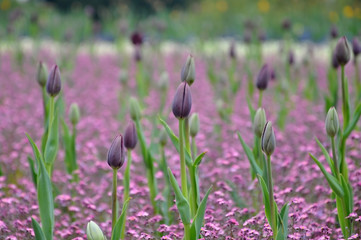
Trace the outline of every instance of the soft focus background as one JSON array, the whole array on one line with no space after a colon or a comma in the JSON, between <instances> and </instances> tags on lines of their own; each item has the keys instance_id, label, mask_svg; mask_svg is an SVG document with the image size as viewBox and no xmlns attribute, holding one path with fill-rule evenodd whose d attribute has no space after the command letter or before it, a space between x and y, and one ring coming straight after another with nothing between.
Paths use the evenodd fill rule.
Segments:
<instances>
[{"instance_id":1,"label":"soft focus background","mask_svg":"<svg viewBox=\"0 0 361 240\"><path fill-rule=\"evenodd\" d=\"M50 0L46 1L24 0L0 0L0 36L3 41L11 36L38 38L42 37L54 39L58 41L89 41L91 36L104 40L110 41L129 36L130 32L136 28L142 30L149 39L156 41L167 39L179 41L188 41L194 39L207 40L217 37L232 37L241 39L245 32L257 25L257 34L263 34L269 39L277 39L282 38L282 21L287 20L292 22L292 33L297 40L307 40L322 41L326 40L331 26L337 26L341 32L349 36L359 35L361 31L361 1L355 0L321 0L317 1L311 0L211 0L158 0L154 1L146 0L124 0L120 1L112 0Z\"/></svg>"}]
</instances>

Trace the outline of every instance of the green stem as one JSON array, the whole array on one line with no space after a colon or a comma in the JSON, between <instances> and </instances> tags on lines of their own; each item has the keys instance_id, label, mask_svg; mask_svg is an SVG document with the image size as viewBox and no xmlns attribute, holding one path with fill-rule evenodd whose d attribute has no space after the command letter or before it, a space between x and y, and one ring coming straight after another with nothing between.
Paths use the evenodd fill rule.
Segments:
<instances>
[{"instance_id":1,"label":"green stem","mask_svg":"<svg viewBox=\"0 0 361 240\"><path fill-rule=\"evenodd\" d=\"M54 115L54 97L52 96L50 96L49 114L48 123L48 135L49 137L53 121Z\"/></svg>"},{"instance_id":2,"label":"green stem","mask_svg":"<svg viewBox=\"0 0 361 240\"><path fill-rule=\"evenodd\" d=\"M259 95L258 104L258 108L262 107L262 102L263 94L263 90L260 90Z\"/></svg>"},{"instance_id":3,"label":"green stem","mask_svg":"<svg viewBox=\"0 0 361 240\"><path fill-rule=\"evenodd\" d=\"M197 148L195 140L195 137L192 137L192 158L195 159L197 155Z\"/></svg>"},{"instance_id":4,"label":"green stem","mask_svg":"<svg viewBox=\"0 0 361 240\"><path fill-rule=\"evenodd\" d=\"M190 235L190 224L184 224L184 240L191 240Z\"/></svg>"},{"instance_id":5,"label":"green stem","mask_svg":"<svg viewBox=\"0 0 361 240\"><path fill-rule=\"evenodd\" d=\"M44 121L44 129L46 128L47 114L46 99L47 96L46 87L44 87L46 86L42 87L42 97L43 105Z\"/></svg>"},{"instance_id":6,"label":"green stem","mask_svg":"<svg viewBox=\"0 0 361 240\"><path fill-rule=\"evenodd\" d=\"M190 136L189 121L189 117L188 117L184 119L184 138L185 136L184 140L186 149L189 153L191 153L190 142Z\"/></svg>"},{"instance_id":7,"label":"green stem","mask_svg":"<svg viewBox=\"0 0 361 240\"><path fill-rule=\"evenodd\" d=\"M341 70L342 88L342 96L343 106L342 110L343 114L343 130L345 130L349 122L349 118L348 99L348 93L347 80L345 77L344 68L346 67L342 66L341 65Z\"/></svg>"},{"instance_id":8,"label":"green stem","mask_svg":"<svg viewBox=\"0 0 361 240\"><path fill-rule=\"evenodd\" d=\"M130 169L132 158L131 154L132 150L130 149L128 149L127 154L127 164L126 169L124 175L124 189L123 202L127 201L129 199L130 185ZM125 235L125 229L127 212L124 212L125 217L124 219L124 223L122 227L121 235L121 239L124 239Z\"/></svg>"},{"instance_id":9,"label":"green stem","mask_svg":"<svg viewBox=\"0 0 361 240\"><path fill-rule=\"evenodd\" d=\"M185 198L188 199L187 178L186 167L185 158L184 139L183 135L184 133L183 127L184 119L179 119L179 142L180 156L181 174L181 184L182 192Z\"/></svg>"},{"instance_id":10,"label":"green stem","mask_svg":"<svg viewBox=\"0 0 361 240\"><path fill-rule=\"evenodd\" d=\"M332 137L331 138L332 153L334 164L334 170L336 175L335 177L339 180L340 180L339 175L338 164L336 152L335 145L335 139L336 138Z\"/></svg>"},{"instance_id":11,"label":"green stem","mask_svg":"<svg viewBox=\"0 0 361 240\"><path fill-rule=\"evenodd\" d=\"M355 76L355 89L356 101L359 101L361 94L361 85L359 71L358 65L357 58L354 59Z\"/></svg>"},{"instance_id":12,"label":"green stem","mask_svg":"<svg viewBox=\"0 0 361 240\"><path fill-rule=\"evenodd\" d=\"M113 171L113 179L112 196L112 232L114 231L114 227L116 223L117 217L117 170L119 169L114 168Z\"/></svg>"},{"instance_id":13,"label":"green stem","mask_svg":"<svg viewBox=\"0 0 361 240\"><path fill-rule=\"evenodd\" d=\"M273 191L272 175L271 162L271 156L267 154L268 175L268 185L270 205L271 219L271 227L273 231L273 238L276 239L277 237L277 226L275 210L274 204L275 204L274 200Z\"/></svg>"}]
</instances>

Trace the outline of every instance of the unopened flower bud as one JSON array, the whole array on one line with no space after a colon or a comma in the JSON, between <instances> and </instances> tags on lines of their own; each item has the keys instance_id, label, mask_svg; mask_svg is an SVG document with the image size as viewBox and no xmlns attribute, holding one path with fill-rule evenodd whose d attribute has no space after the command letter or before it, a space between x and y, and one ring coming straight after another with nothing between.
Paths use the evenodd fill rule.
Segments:
<instances>
[{"instance_id":1,"label":"unopened flower bud","mask_svg":"<svg viewBox=\"0 0 361 240\"><path fill-rule=\"evenodd\" d=\"M47 81L48 71L45 64L44 64L40 61L38 65L37 72L37 81L41 87L44 87L45 86Z\"/></svg>"},{"instance_id":2,"label":"unopened flower bud","mask_svg":"<svg viewBox=\"0 0 361 240\"><path fill-rule=\"evenodd\" d=\"M142 45L143 44L143 40L144 38L142 34L140 32L136 31L132 33L131 37L131 41L133 45L138 46Z\"/></svg>"},{"instance_id":3,"label":"unopened flower bud","mask_svg":"<svg viewBox=\"0 0 361 240\"><path fill-rule=\"evenodd\" d=\"M188 55L187 59L184 65L183 66L181 73L181 81L183 82L187 82L190 87L193 83L195 79L195 66L194 59L192 55Z\"/></svg>"},{"instance_id":4,"label":"unopened flower bud","mask_svg":"<svg viewBox=\"0 0 361 240\"><path fill-rule=\"evenodd\" d=\"M200 127L199 115L197 113L193 113L195 114L192 114L189 121L190 121L190 134L193 138L194 137L198 134Z\"/></svg>"},{"instance_id":5,"label":"unopened flower bud","mask_svg":"<svg viewBox=\"0 0 361 240\"><path fill-rule=\"evenodd\" d=\"M331 107L328 112L326 118L325 123L326 131L329 137L335 137L339 129L339 121L337 112L335 108L333 107Z\"/></svg>"},{"instance_id":6,"label":"unopened flower bud","mask_svg":"<svg viewBox=\"0 0 361 240\"><path fill-rule=\"evenodd\" d=\"M136 128L134 122L130 122L132 123L129 123L126 129L124 136L124 144L125 148L130 149L134 149L136 147L137 141L138 141Z\"/></svg>"},{"instance_id":7,"label":"unopened flower bud","mask_svg":"<svg viewBox=\"0 0 361 240\"><path fill-rule=\"evenodd\" d=\"M133 121L136 121L141 119L141 110L138 102L137 99L132 97L131 99L130 97L130 115Z\"/></svg>"},{"instance_id":8,"label":"unopened flower bud","mask_svg":"<svg viewBox=\"0 0 361 240\"><path fill-rule=\"evenodd\" d=\"M330 30L330 35L332 39L336 39L339 35L337 27L334 25L333 25Z\"/></svg>"},{"instance_id":9,"label":"unopened flower bud","mask_svg":"<svg viewBox=\"0 0 361 240\"><path fill-rule=\"evenodd\" d=\"M257 77L257 80L256 85L259 90L265 90L267 87L270 76L269 72L270 74L269 68L267 64L264 64L264 65L260 71Z\"/></svg>"},{"instance_id":10,"label":"unopened flower bud","mask_svg":"<svg viewBox=\"0 0 361 240\"><path fill-rule=\"evenodd\" d=\"M266 117L265 110L262 108L258 108L256 112L253 124L253 128L254 132L257 137L261 137L262 135L263 130L266 123Z\"/></svg>"},{"instance_id":11,"label":"unopened flower bud","mask_svg":"<svg viewBox=\"0 0 361 240\"><path fill-rule=\"evenodd\" d=\"M231 59L236 59L236 45L235 41L232 41L230 47L229 51L229 55Z\"/></svg>"},{"instance_id":12,"label":"unopened flower bud","mask_svg":"<svg viewBox=\"0 0 361 240\"><path fill-rule=\"evenodd\" d=\"M361 50L361 46L359 41L355 36L352 41L352 47L355 58L358 58L356 57L360 54Z\"/></svg>"},{"instance_id":13,"label":"unopened flower bud","mask_svg":"<svg viewBox=\"0 0 361 240\"><path fill-rule=\"evenodd\" d=\"M332 55L332 59L331 63L333 68L336 69L339 67L339 62L337 61L335 51L334 51Z\"/></svg>"},{"instance_id":14,"label":"unopened flower bud","mask_svg":"<svg viewBox=\"0 0 361 240\"><path fill-rule=\"evenodd\" d=\"M46 88L49 95L53 97L57 95L58 95L61 90L61 80L60 73L59 69L57 65L54 65L51 69L47 79Z\"/></svg>"},{"instance_id":15,"label":"unopened flower bud","mask_svg":"<svg viewBox=\"0 0 361 240\"><path fill-rule=\"evenodd\" d=\"M166 131L165 132L164 128L162 128L160 134L159 138L159 142L163 147L167 144L168 138Z\"/></svg>"},{"instance_id":16,"label":"unopened flower bud","mask_svg":"<svg viewBox=\"0 0 361 240\"><path fill-rule=\"evenodd\" d=\"M113 141L108 151L107 159L108 165L114 169L119 169L124 164L125 160L125 153L124 148L123 137L122 135L118 135Z\"/></svg>"},{"instance_id":17,"label":"unopened flower bud","mask_svg":"<svg viewBox=\"0 0 361 240\"><path fill-rule=\"evenodd\" d=\"M289 65L293 65L295 61L295 59L293 51L290 51L288 57L288 61Z\"/></svg>"},{"instance_id":18,"label":"unopened flower bud","mask_svg":"<svg viewBox=\"0 0 361 240\"><path fill-rule=\"evenodd\" d=\"M276 145L276 141L274 133L272 126L272 123L269 121L265 124L261 138L262 151L268 156L272 155L273 151L274 152Z\"/></svg>"},{"instance_id":19,"label":"unopened flower bud","mask_svg":"<svg viewBox=\"0 0 361 240\"><path fill-rule=\"evenodd\" d=\"M80 118L80 113L78 105L76 103L72 103L69 110L69 116L70 122L74 125L75 125L79 122Z\"/></svg>"},{"instance_id":20,"label":"unopened flower bud","mask_svg":"<svg viewBox=\"0 0 361 240\"><path fill-rule=\"evenodd\" d=\"M86 232L88 240L105 240L105 238L102 231L98 225L95 222L91 221L87 224L87 227Z\"/></svg>"},{"instance_id":21,"label":"unopened flower bud","mask_svg":"<svg viewBox=\"0 0 361 240\"><path fill-rule=\"evenodd\" d=\"M338 40L335 50L336 58L339 64L342 66L346 65L349 62L350 58L350 48L346 37L344 36Z\"/></svg>"},{"instance_id":22,"label":"unopened flower bud","mask_svg":"<svg viewBox=\"0 0 361 240\"><path fill-rule=\"evenodd\" d=\"M186 82L182 82L178 87L175 94L172 105L172 109L173 113L176 118L180 119L188 117L191 110L192 104L192 100L190 88Z\"/></svg>"},{"instance_id":23,"label":"unopened flower bud","mask_svg":"<svg viewBox=\"0 0 361 240\"><path fill-rule=\"evenodd\" d=\"M282 23L282 26L283 30L287 31L291 29L291 25L292 25L290 20L288 19L284 19Z\"/></svg>"},{"instance_id":24,"label":"unopened flower bud","mask_svg":"<svg viewBox=\"0 0 361 240\"><path fill-rule=\"evenodd\" d=\"M251 43L252 39L252 35L251 34L248 30L244 32L243 41L247 44Z\"/></svg>"}]
</instances>

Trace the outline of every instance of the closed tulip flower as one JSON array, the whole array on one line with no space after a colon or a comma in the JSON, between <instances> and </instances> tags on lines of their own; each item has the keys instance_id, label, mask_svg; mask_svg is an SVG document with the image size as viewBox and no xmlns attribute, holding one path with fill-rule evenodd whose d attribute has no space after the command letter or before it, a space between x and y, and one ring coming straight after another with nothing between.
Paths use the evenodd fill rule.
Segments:
<instances>
[{"instance_id":1,"label":"closed tulip flower","mask_svg":"<svg viewBox=\"0 0 361 240\"><path fill-rule=\"evenodd\" d=\"M195 79L195 66L194 59L192 55L189 55L184 65L183 66L181 73L181 81L183 82L187 82L189 85L190 86L192 85Z\"/></svg>"},{"instance_id":2,"label":"closed tulip flower","mask_svg":"<svg viewBox=\"0 0 361 240\"><path fill-rule=\"evenodd\" d=\"M350 52L350 47L348 43L347 38L344 36L338 40L335 50L335 52L336 58L339 64L342 66L346 65L349 62L351 53Z\"/></svg>"},{"instance_id":3,"label":"closed tulip flower","mask_svg":"<svg viewBox=\"0 0 361 240\"><path fill-rule=\"evenodd\" d=\"M357 58L358 54L359 55L361 51L361 46L359 40L355 37L354 39L353 37L352 43L352 47L355 58Z\"/></svg>"},{"instance_id":4,"label":"closed tulip flower","mask_svg":"<svg viewBox=\"0 0 361 240\"><path fill-rule=\"evenodd\" d=\"M48 77L46 85L46 89L49 95L53 97L57 96L61 90L61 78L59 69L57 65L54 65L51 69Z\"/></svg>"},{"instance_id":5,"label":"closed tulip flower","mask_svg":"<svg viewBox=\"0 0 361 240\"><path fill-rule=\"evenodd\" d=\"M124 164L125 160L125 153L124 148L123 137L122 135L118 135L113 141L108 151L107 159L108 165L114 169L119 169Z\"/></svg>"},{"instance_id":6,"label":"closed tulip flower","mask_svg":"<svg viewBox=\"0 0 361 240\"><path fill-rule=\"evenodd\" d=\"M268 156L272 155L273 151L274 152L276 145L276 141L274 133L272 126L272 124L270 121L265 124L261 139L262 151Z\"/></svg>"},{"instance_id":7,"label":"closed tulip flower","mask_svg":"<svg viewBox=\"0 0 361 240\"><path fill-rule=\"evenodd\" d=\"M253 129L256 136L261 137L262 135L263 130L266 123L266 117L265 110L262 108L258 108L256 112L253 125Z\"/></svg>"},{"instance_id":8,"label":"closed tulip flower","mask_svg":"<svg viewBox=\"0 0 361 240\"><path fill-rule=\"evenodd\" d=\"M38 65L37 74L37 81L41 87L44 87L46 85L47 79L47 73L48 75L47 69L45 64L44 64L40 61Z\"/></svg>"},{"instance_id":9,"label":"closed tulip flower","mask_svg":"<svg viewBox=\"0 0 361 240\"><path fill-rule=\"evenodd\" d=\"M265 64L260 71L257 77L257 80L256 85L259 90L265 90L267 88L268 82L270 78L270 73L269 68L267 64Z\"/></svg>"},{"instance_id":10,"label":"closed tulip flower","mask_svg":"<svg viewBox=\"0 0 361 240\"><path fill-rule=\"evenodd\" d=\"M130 149L134 149L136 146L138 140L137 135L136 128L134 122L131 122L127 127L124 136L124 144L125 148Z\"/></svg>"},{"instance_id":11,"label":"closed tulip flower","mask_svg":"<svg viewBox=\"0 0 361 240\"><path fill-rule=\"evenodd\" d=\"M172 109L174 116L179 119L187 118L188 117L191 110L192 104L192 100L190 88L187 83L183 82L178 86L173 100Z\"/></svg>"},{"instance_id":12,"label":"closed tulip flower","mask_svg":"<svg viewBox=\"0 0 361 240\"><path fill-rule=\"evenodd\" d=\"M335 137L339 129L339 120L337 112L335 108L333 107L331 107L328 112L326 118L325 123L326 131L329 137Z\"/></svg>"},{"instance_id":13,"label":"closed tulip flower","mask_svg":"<svg viewBox=\"0 0 361 240\"><path fill-rule=\"evenodd\" d=\"M104 240L106 239L103 234L102 230L100 228L95 222L91 221L87 224L87 227L86 232L88 240Z\"/></svg>"}]
</instances>

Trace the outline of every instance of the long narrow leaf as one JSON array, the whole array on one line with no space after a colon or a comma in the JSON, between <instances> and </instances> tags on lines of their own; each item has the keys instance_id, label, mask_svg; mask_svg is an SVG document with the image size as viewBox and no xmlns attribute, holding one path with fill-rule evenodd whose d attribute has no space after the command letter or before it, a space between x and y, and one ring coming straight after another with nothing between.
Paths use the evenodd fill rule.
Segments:
<instances>
[{"instance_id":1,"label":"long narrow leaf","mask_svg":"<svg viewBox=\"0 0 361 240\"><path fill-rule=\"evenodd\" d=\"M348 185L344 178L342 174L340 175L341 181L341 182L344 192L344 196L343 200L344 200L346 207L346 211L348 212L344 213L348 216L351 212L352 210L351 203L351 193L349 191Z\"/></svg>"},{"instance_id":2,"label":"long narrow leaf","mask_svg":"<svg viewBox=\"0 0 361 240\"><path fill-rule=\"evenodd\" d=\"M68 126L67 125L64 120L65 119L61 119L62 126L63 132L63 139L65 151L64 161L66 170L68 174L71 174L72 172L72 157L71 142L71 138Z\"/></svg>"},{"instance_id":3,"label":"long narrow leaf","mask_svg":"<svg viewBox=\"0 0 361 240\"><path fill-rule=\"evenodd\" d=\"M196 214L191 225L190 234L190 238L193 239L197 239L199 238L201 226L203 225L204 216L206 208L208 196L212 188L212 185L208 190L201 202L198 209Z\"/></svg>"},{"instance_id":4,"label":"long narrow leaf","mask_svg":"<svg viewBox=\"0 0 361 240\"><path fill-rule=\"evenodd\" d=\"M54 117L51 129L49 129L49 133L46 144L44 154L44 159L47 164L53 164L53 163L55 160L58 150L59 146L59 142L58 119L58 112L56 111L54 111Z\"/></svg>"},{"instance_id":5,"label":"long narrow leaf","mask_svg":"<svg viewBox=\"0 0 361 240\"><path fill-rule=\"evenodd\" d=\"M314 161L318 166L325 177L330 187L338 196L342 198L344 196L344 192L341 185L340 185L338 181L335 177L328 173L322 164L311 154L309 154Z\"/></svg>"},{"instance_id":6,"label":"long narrow leaf","mask_svg":"<svg viewBox=\"0 0 361 240\"><path fill-rule=\"evenodd\" d=\"M128 207L128 204L130 199L129 198L123 203L122 212L118 219L117 220L113 230L111 240L119 240L121 236L123 230L123 226L125 222L125 218Z\"/></svg>"},{"instance_id":7,"label":"long narrow leaf","mask_svg":"<svg viewBox=\"0 0 361 240\"><path fill-rule=\"evenodd\" d=\"M194 161L193 166L198 167L200 164L202 160L206 153L207 152L202 152L204 153L199 154Z\"/></svg>"},{"instance_id":8,"label":"long narrow leaf","mask_svg":"<svg viewBox=\"0 0 361 240\"><path fill-rule=\"evenodd\" d=\"M265 208L265 214L268 221L271 226L271 211L270 206L269 193L268 188L264 180L261 175L258 174L257 176L260 183L263 195L263 200Z\"/></svg>"},{"instance_id":9,"label":"long narrow leaf","mask_svg":"<svg viewBox=\"0 0 361 240\"><path fill-rule=\"evenodd\" d=\"M37 240L46 240L45 236L39 224L35 219L31 218L32 222L33 230L34 230L35 238Z\"/></svg>"},{"instance_id":10,"label":"long narrow leaf","mask_svg":"<svg viewBox=\"0 0 361 240\"><path fill-rule=\"evenodd\" d=\"M171 184L174 191L176 200L176 204L182 220L183 224L190 224L190 218L191 220L190 213L190 206L187 200L182 193L178 184L173 174L170 169L169 167L168 169L168 173L170 181Z\"/></svg>"},{"instance_id":11,"label":"long narrow leaf","mask_svg":"<svg viewBox=\"0 0 361 240\"><path fill-rule=\"evenodd\" d=\"M239 132L237 132L237 134L238 136L245 153L246 153L247 156L253 170L257 175L263 175L263 171L261 169L258 165L255 159L252 151L247 145L244 141Z\"/></svg>"},{"instance_id":12,"label":"long narrow leaf","mask_svg":"<svg viewBox=\"0 0 361 240\"><path fill-rule=\"evenodd\" d=\"M355 127L361 115L361 103L359 103L356 108L351 121L350 121L345 130L342 137L346 139L351 133Z\"/></svg>"},{"instance_id":13,"label":"long narrow leaf","mask_svg":"<svg viewBox=\"0 0 361 240\"><path fill-rule=\"evenodd\" d=\"M35 187L37 187L37 170L35 168L34 160L30 157L29 156L27 157L31 173L32 179L33 182Z\"/></svg>"},{"instance_id":14,"label":"long narrow leaf","mask_svg":"<svg viewBox=\"0 0 361 240\"><path fill-rule=\"evenodd\" d=\"M315 139L318 145L321 149L328 163L333 174L333 176L337 176L337 173L335 172L334 163L330 156L328 152L321 142L316 138L317 139ZM334 155L333 157L335 157Z\"/></svg>"}]
</instances>

